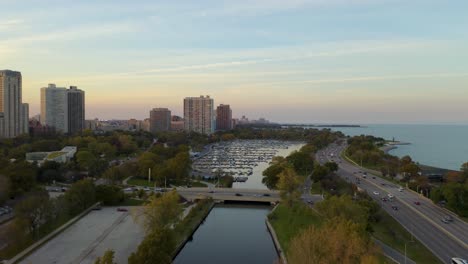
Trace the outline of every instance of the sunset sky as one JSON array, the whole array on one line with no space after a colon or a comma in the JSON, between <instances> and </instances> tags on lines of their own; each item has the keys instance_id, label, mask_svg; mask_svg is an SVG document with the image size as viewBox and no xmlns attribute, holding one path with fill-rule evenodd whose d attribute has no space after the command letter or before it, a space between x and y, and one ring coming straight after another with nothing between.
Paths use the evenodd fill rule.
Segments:
<instances>
[{"instance_id":1,"label":"sunset sky","mask_svg":"<svg viewBox=\"0 0 468 264\"><path fill-rule=\"evenodd\" d=\"M144 1L88 0L84 1L46 0L0 0L0 68L21 71L23 75L23 101L30 103L30 116L39 113L39 89L52 82L60 86L75 85L86 91L86 118L114 119L147 118L152 107L168 107L176 114L182 115L183 96L211 95L217 104L231 104L235 118L246 114L252 118L262 117L281 122L334 123L447 123L468 124L468 0L325 0L177 1Z\"/></svg>"}]
</instances>

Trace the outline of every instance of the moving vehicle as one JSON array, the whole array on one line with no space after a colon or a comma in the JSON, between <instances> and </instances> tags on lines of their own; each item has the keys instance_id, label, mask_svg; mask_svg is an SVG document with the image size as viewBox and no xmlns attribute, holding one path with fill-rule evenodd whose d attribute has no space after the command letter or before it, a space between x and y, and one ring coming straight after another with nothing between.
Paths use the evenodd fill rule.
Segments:
<instances>
[{"instance_id":1,"label":"moving vehicle","mask_svg":"<svg viewBox=\"0 0 468 264\"><path fill-rule=\"evenodd\" d=\"M117 208L117 211L122 212L128 212L128 209L124 208Z\"/></svg>"},{"instance_id":2,"label":"moving vehicle","mask_svg":"<svg viewBox=\"0 0 468 264\"><path fill-rule=\"evenodd\" d=\"M452 216L449 215L445 215L447 216L443 216L445 217L443 218L449 222L453 222L453 220L454 220Z\"/></svg>"},{"instance_id":3,"label":"moving vehicle","mask_svg":"<svg viewBox=\"0 0 468 264\"><path fill-rule=\"evenodd\" d=\"M451 264L468 264L468 261L464 259L456 257L455 257L451 259Z\"/></svg>"},{"instance_id":4,"label":"moving vehicle","mask_svg":"<svg viewBox=\"0 0 468 264\"><path fill-rule=\"evenodd\" d=\"M391 199L395 197L390 193L386 195L389 196L387 197Z\"/></svg>"},{"instance_id":5,"label":"moving vehicle","mask_svg":"<svg viewBox=\"0 0 468 264\"><path fill-rule=\"evenodd\" d=\"M244 196L242 194L238 193L236 193L235 196Z\"/></svg>"},{"instance_id":6,"label":"moving vehicle","mask_svg":"<svg viewBox=\"0 0 468 264\"><path fill-rule=\"evenodd\" d=\"M401 192L405 189L403 187L399 187L398 190L399 191Z\"/></svg>"},{"instance_id":7,"label":"moving vehicle","mask_svg":"<svg viewBox=\"0 0 468 264\"><path fill-rule=\"evenodd\" d=\"M375 191L372 193L375 195L379 195L379 192Z\"/></svg>"},{"instance_id":8,"label":"moving vehicle","mask_svg":"<svg viewBox=\"0 0 468 264\"><path fill-rule=\"evenodd\" d=\"M262 195L266 197L272 196L270 194L266 193Z\"/></svg>"},{"instance_id":9,"label":"moving vehicle","mask_svg":"<svg viewBox=\"0 0 468 264\"><path fill-rule=\"evenodd\" d=\"M372 179L376 179L376 177L374 176L372 176Z\"/></svg>"},{"instance_id":10,"label":"moving vehicle","mask_svg":"<svg viewBox=\"0 0 468 264\"><path fill-rule=\"evenodd\" d=\"M396 206L392 206L392 209L396 211L398 210L398 207Z\"/></svg>"},{"instance_id":11,"label":"moving vehicle","mask_svg":"<svg viewBox=\"0 0 468 264\"><path fill-rule=\"evenodd\" d=\"M420 205L420 202L419 201L415 201L414 204L416 205Z\"/></svg>"},{"instance_id":12,"label":"moving vehicle","mask_svg":"<svg viewBox=\"0 0 468 264\"><path fill-rule=\"evenodd\" d=\"M383 197L380 199L384 202L388 201L386 197Z\"/></svg>"}]
</instances>

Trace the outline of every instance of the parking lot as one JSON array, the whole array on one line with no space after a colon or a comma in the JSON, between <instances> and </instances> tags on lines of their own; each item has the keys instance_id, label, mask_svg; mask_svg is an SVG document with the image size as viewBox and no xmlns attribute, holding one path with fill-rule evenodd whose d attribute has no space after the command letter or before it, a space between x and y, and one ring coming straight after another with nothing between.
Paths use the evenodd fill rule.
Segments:
<instances>
[{"instance_id":1,"label":"parking lot","mask_svg":"<svg viewBox=\"0 0 468 264\"><path fill-rule=\"evenodd\" d=\"M94 263L97 257L102 256L106 250L111 249L115 251L115 261L118 263L127 263L127 259L130 254L135 251L137 247L144 237L144 233L142 229L133 219L129 212L123 212L119 211L114 207L107 207L100 210L91 212L57 236L45 244L22 261L21 263L33 264L66 263ZM131 210L138 210L134 206Z\"/></svg>"}]
</instances>

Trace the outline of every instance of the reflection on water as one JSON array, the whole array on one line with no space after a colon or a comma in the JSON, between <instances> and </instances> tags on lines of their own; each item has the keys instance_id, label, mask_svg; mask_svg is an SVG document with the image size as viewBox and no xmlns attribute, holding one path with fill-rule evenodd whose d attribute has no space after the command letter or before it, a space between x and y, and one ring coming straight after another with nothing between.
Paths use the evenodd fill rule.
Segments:
<instances>
[{"instance_id":1,"label":"reflection on water","mask_svg":"<svg viewBox=\"0 0 468 264\"><path fill-rule=\"evenodd\" d=\"M186 263L220 263L224 264L251 263L274 263L278 258L274 245L265 223L266 216L272 208L267 206L224 205L222 206L213 208L205 222L195 233L192 241L188 242L176 258L174 262L179 264Z\"/></svg>"}]
</instances>

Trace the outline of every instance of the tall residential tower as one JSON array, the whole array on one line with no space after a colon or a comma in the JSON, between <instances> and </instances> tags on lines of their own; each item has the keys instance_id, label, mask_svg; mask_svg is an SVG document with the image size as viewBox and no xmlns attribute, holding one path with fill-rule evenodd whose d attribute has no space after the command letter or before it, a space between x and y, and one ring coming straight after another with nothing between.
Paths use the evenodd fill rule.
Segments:
<instances>
[{"instance_id":1,"label":"tall residential tower","mask_svg":"<svg viewBox=\"0 0 468 264\"><path fill-rule=\"evenodd\" d=\"M53 127L60 132L72 134L80 132L84 129L85 111L85 96L84 91L78 89L74 86L71 86L70 89L58 87L54 84L49 84L48 87L41 88L41 124Z\"/></svg>"},{"instance_id":2,"label":"tall residential tower","mask_svg":"<svg viewBox=\"0 0 468 264\"><path fill-rule=\"evenodd\" d=\"M165 108L155 108L150 111L150 131L151 133L155 133L159 131L166 131L170 130L171 126L171 112L169 109Z\"/></svg>"},{"instance_id":3,"label":"tall residential tower","mask_svg":"<svg viewBox=\"0 0 468 264\"><path fill-rule=\"evenodd\" d=\"M28 133L28 128L24 126L24 119L28 119L28 113L24 111L22 103L22 76L20 72L8 70L2 70L0 73L0 137L8 138L12 138L24 133Z\"/></svg>"},{"instance_id":4,"label":"tall residential tower","mask_svg":"<svg viewBox=\"0 0 468 264\"><path fill-rule=\"evenodd\" d=\"M230 130L233 128L232 123L232 111L230 107L230 105L226 105L222 104L217 107L216 114L216 130L223 131Z\"/></svg>"},{"instance_id":5,"label":"tall residential tower","mask_svg":"<svg viewBox=\"0 0 468 264\"><path fill-rule=\"evenodd\" d=\"M203 134L210 134L214 132L214 100L208 96L202 96L198 97L188 97L184 99L184 127L186 131L192 131L197 132Z\"/></svg>"}]
</instances>

